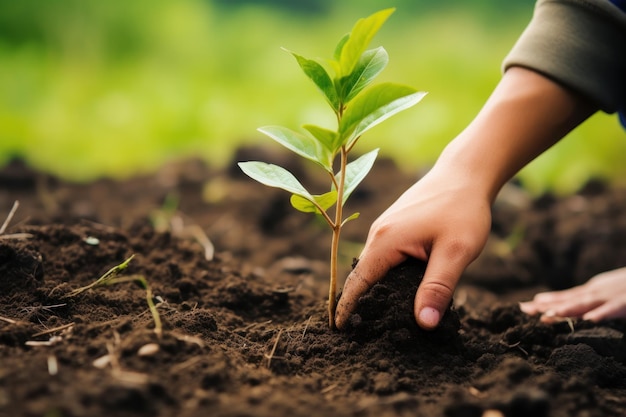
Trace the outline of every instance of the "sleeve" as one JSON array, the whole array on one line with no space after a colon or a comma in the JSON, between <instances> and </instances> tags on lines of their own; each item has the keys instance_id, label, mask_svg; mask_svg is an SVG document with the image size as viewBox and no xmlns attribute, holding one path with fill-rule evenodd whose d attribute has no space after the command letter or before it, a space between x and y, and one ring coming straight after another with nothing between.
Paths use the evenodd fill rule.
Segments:
<instances>
[{"instance_id":1,"label":"sleeve","mask_svg":"<svg viewBox=\"0 0 626 417\"><path fill-rule=\"evenodd\" d=\"M582 94L597 103L600 109L608 113L626 109L626 13L608 0L540 0L536 4L533 18L503 62L503 70L516 66L525 67L541 73L557 82Z\"/></svg>"}]
</instances>

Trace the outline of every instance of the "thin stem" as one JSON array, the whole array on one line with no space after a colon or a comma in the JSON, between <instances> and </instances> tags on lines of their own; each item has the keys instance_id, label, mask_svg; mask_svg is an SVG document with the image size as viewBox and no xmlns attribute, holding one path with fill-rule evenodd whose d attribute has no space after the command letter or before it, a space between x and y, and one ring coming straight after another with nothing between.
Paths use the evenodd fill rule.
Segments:
<instances>
[{"instance_id":1,"label":"thin stem","mask_svg":"<svg viewBox=\"0 0 626 417\"><path fill-rule=\"evenodd\" d=\"M323 209L320 205L313 201L311 201L320 212L322 216L332 229L336 228L335 227L335 224L328 214L326 210Z\"/></svg>"},{"instance_id":2,"label":"thin stem","mask_svg":"<svg viewBox=\"0 0 626 417\"><path fill-rule=\"evenodd\" d=\"M0 235L4 233L8 225L13 217L19 206L19 201L15 200L13 206L4 222L0 228Z\"/></svg>"},{"instance_id":3,"label":"thin stem","mask_svg":"<svg viewBox=\"0 0 626 417\"><path fill-rule=\"evenodd\" d=\"M352 150L360 138L362 136L357 136L352 142L347 150L348 153Z\"/></svg>"},{"instance_id":4,"label":"thin stem","mask_svg":"<svg viewBox=\"0 0 626 417\"><path fill-rule=\"evenodd\" d=\"M338 184L334 174L330 172L329 171L329 175L331 179L332 185L336 188L334 189L338 189Z\"/></svg>"},{"instance_id":5,"label":"thin stem","mask_svg":"<svg viewBox=\"0 0 626 417\"><path fill-rule=\"evenodd\" d=\"M132 275L128 276L111 278L101 285L111 285L120 283L131 282L139 282L141 286L145 289L146 293L146 300L155 325L154 331L159 339L162 335L162 324L158 310L153 300L153 294L149 285L147 281L144 276L138 275Z\"/></svg>"},{"instance_id":6,"label":"thin stem","mask_svg":"<svg viewBox=\"0 0 626 417\"><path fill-rule=\"evenodd\" d=\"M329 328L335 329L335 321L334 321L336 306L337 276L338 272L338 253L340 234L342 226L343 206L343 199L347 161L347 149L342 145L340 156L340 163L339 182L337 185L337 199L334 225L333 229L331 247L331 260L330 258L331 267L330 274L328 315L329 313Z\"/></svg>"},{"instance_id":7,"label":"thin stem","mask_svg":"<svg viewBox=\"0 0 626 417\"><path fill-rule=\"evenodd\" d=\"M127 268L130 262L134 257L134 253L122 263L110 269L104 274L95 281L88 285L74 290L67 295L69 297L73 297L85 291L95 287L103 285L107 285L107 281L116 276L121 271Z\"/></svg>"}]
</instances>

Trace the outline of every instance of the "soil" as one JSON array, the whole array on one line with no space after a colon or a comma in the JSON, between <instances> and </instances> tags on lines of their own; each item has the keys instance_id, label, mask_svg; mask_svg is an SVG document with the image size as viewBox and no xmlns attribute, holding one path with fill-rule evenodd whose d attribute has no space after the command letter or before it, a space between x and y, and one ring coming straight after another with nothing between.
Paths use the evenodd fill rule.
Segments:
<instances>
[{"instance_id":1,"label":"soil","mask_svg":"<svg viewBox=\"0 0 626 417\"><path fill-rule=\"evenodd\" d=\"M520 312L517 303L543 288L574 286L598 272L623 265L626 257L626 191L595 181L573 196L531 198L514 184L509 184L494 207L492 236L484 253L467 271L443 326L432 333L419 330L412 319L412 299L425 265L413 259L398 267L364 296L347 332L329 331L325 303L329 232L318 218L291 210L286 193L259 185L241 174L232 163L220 170L194 160L170 164L156 173L125 180L104 179L85 184L63 181L14 161L0 170L0 227L17 199L20 204L0 239L0 417L151 416L444 416L449 417L496 416L626 416L626 325L618 320L596 324L572 319L548 325ZM347 273L372 220L417 179L383 158L348 204L362 216L345 228L342 246L342 277ZM260 149L240 149L233 161L248 159L248 155L289 166L308 185L321 180L292 158ZM72 291L90 284L134 254L127 267L117 277L144 277L153 295L135 281L92 288L76 295ZM146 297L156 302L163 329L159 336Z\"/></svg>"}]
</instances>

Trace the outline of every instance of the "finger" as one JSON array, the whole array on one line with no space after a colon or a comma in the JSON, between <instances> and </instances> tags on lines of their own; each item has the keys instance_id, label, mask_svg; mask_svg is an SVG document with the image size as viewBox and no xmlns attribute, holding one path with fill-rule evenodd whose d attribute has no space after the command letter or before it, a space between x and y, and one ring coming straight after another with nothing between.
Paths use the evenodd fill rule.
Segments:
<instances>
[{"instance_id":1,"label":"finger","mask_svg":"<svg viewBox=\"0 0 626 417\"><path fill-rule=\"evenodd\" d=\"M540 312L538 307L537 304L532 301L527 301L529 302L520 302L519 305L521 311L529 315L533 315L538 313Z\"/></svg>"},{"instance_id":2,"label":"finger","mask_svg":"<svg viewBox=\"0 0 626 417\"><path fill-rule=\"evenodd\" d=\"M587 290L582 286L579 286L564 290L554 291L550 291L539 293L534 296L533 301L536 305L552 304L561 302L566 301L584 294Z\"/></svg>"},{"instance_id":3,"label":"finger","mask_svg":"<svg viewBox=\"0 0 626 417\"><path fill-rule=\"evenodd\" d=\"M436 328L450 304L456 286L464 269L474 259L475 255L463 254L462 252L455 255L450 255L450 250L438 250L434 247L428 262L423 280L418 289L415 301L414 312L416 320L419 326L424 329L429 330Z\"/></svg>"},{"instance_id":4,"label":"finger","mask_svg":"<svg viewBox=\"0 0 626 417\"><path fill-rule=\"evenodd\" d=\"M550 303L546 302L537 305L537 312L544 313L541 321L553 321L556 316L556 318L569 317L581 317L585 314L603 304L604 300L595 296L591 293L587 292L564 299L558 299L557 301Z\"/></svg>"},{"instance_id":5,"label":"finger","mask_svg":"<svg viewBox=\"0 0 626 417\"><path fill-rule=\"evenodd\" d=\"M370 251L366 248L358 262L347 278L340 298L336 309L335 320L335 324L338 329L344 329L350 316L354 311L360 298L394 266L405 260L407 257L395 251L384 252L388 256L383 258L383 255Z\"/></svg>"},{"instance_id":6,"label":"finger","mask_svg":"<svg viewBox=\"0 0 626 417\"><path fill-rule=\"evenodd\" d=\"M602 304L596 308L589 311L581 317L586 320L590 320L596 322L603 320L614 319L621 319L626 318L626 305L623 301L617 300L613 300Z\"/></svg>"},{"instance_id":7,"label":"finger","mask_svg":"<svg viewBox=\"0 0 626 417\"><path fill-rule=\"evenodd\" d=\"M562 306L566 306L572 303L572 300L579 300L589 293L582 287L573 287L575 288L565 290L544 292L536 294L531 301L523 302L519 303L520 309L527 314L533 315L531 314L543 313L549 310L555 310Z\"/></svg>"}]
</instances>

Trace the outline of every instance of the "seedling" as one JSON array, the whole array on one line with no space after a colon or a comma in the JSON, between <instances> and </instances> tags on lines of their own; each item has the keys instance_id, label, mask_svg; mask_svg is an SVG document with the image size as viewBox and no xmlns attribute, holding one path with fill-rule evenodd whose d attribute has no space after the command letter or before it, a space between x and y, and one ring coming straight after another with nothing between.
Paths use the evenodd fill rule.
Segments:
<instances>
[{"instance_id":1,"label":"seedling","mask_svg":"<svg viewBox=\"0 0 626 417\"><path fill-rule=\"evenodd\" d=\"M121 272L127 268L134 255L132 255L120 264L110 269L95 281L88 285L74 290L68 294L68 297L74 297L90 289L127 282L137 282L146 292L146 298L149 309L152 315L155 326L154 331L160 339L162 332L162 323L157 309L154 303L151 289L145 277L140 275L118 276L120 272Z\"/></svg>"},{"instance_id":2,"label":"seedling","mask_svg":"<svg viewBox=\"0 0 626 417\"><path fill-rule=\"evenodd\" d=\"M391 8L379 11L368 17L358 20L350 32L341 39L335 49L333 58L327 61L331 73L319 62L291 52L302 70L320 91L336 116L337 124L334 130L306 123L303 134L281 126L260 127L259 131L304 158L314 162L327 172L330 178L330 191L320 194L311 193L287 170L277 165L256 161L240 162L239 166L248 176L265 185L282 189L292 193L290 201L293 207L300 211L320 214L332 229L328 307L329 325L333 329L336 303L337 262L340 233L346 223L357 218L359 212L344 217L343 208L348 198L371 169L378 153L378 149L368 152L349 163L348 156L364 133L393 115L412 106L421 100L425 94L407 86L387 82L369 87L373 81L387 65L389 60L387 52L382 46L372 49L366 49L374 36L395 9ZM338 159L339 166L336 173L335 168Z\"/></svg>"}]
</instances>

